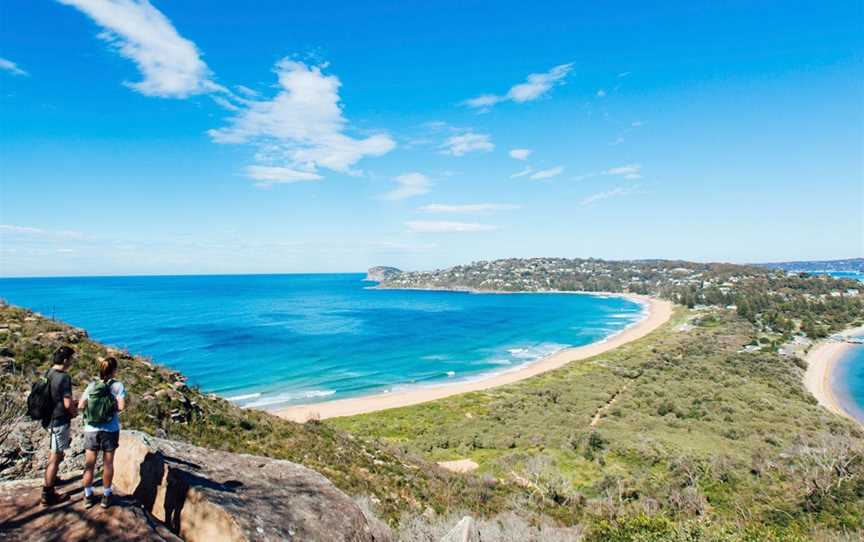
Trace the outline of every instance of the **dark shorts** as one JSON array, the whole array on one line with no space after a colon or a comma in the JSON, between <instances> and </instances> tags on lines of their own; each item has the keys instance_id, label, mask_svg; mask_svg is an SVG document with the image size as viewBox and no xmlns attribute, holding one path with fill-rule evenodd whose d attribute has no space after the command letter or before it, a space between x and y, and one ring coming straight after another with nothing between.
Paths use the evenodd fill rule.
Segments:
<instances>
[{"instance_id":1,"label":"dark shorts","mask_svg":"<svg viewBox=\"0 0 864 542\"><path fill-rule=\"evenodd\" d=\"M88 450L108 452L116 450L119 445L119 431L112 432L102 431L84 431L84 448Z\"/></svg>"}]
</instances>

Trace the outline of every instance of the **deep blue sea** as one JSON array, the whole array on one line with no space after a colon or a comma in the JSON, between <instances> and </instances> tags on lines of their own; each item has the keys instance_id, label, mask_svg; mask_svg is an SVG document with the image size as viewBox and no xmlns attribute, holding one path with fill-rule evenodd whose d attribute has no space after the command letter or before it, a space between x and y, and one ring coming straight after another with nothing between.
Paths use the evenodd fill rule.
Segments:
<instances>
[{"instance_id":1,"label":"deep blue sea","mask_svg":"<svg viewBox=\"0 0 864 542\"><path fill-rule=\"evenodd\" d=\"M369 289L361 274L32 278L0 280L0 298L88 330L93 339L140 354L185 373L191 383L247 407L269 408L383 392L408 386L434 385L458 379L479 378L521 366L568 346L577 346L604 339L641 318L642 306L622 298L564 294L493 294Z\"/></svg>"}]
</instances>

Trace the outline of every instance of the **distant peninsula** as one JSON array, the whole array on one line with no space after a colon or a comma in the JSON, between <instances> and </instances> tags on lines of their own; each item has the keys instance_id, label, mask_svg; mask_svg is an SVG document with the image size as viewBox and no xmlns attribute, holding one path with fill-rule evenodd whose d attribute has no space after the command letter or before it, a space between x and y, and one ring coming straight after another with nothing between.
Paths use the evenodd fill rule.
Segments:
<instances>
[{"instance_id":1,"label":"distant peninsula","mask_svg":"<svg viewBox=\"0 0 864 542\"><path fill-rule=\"evenodd\" d=\"M377 266L369 269L365 278L364 281L381 282L391 280L403 272L399 269L394 267L382 266Z\"/></svg>"}]
</instances>

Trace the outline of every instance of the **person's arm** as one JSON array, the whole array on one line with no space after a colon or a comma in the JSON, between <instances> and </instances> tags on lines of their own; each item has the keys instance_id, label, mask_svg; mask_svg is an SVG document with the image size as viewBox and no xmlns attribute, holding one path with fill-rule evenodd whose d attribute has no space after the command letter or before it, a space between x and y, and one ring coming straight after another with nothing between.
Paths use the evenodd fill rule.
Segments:
<instances>
[{"instance_id":1,"label":"person's arm","mask_svg":"<svg viewBox=\"0 0 864 542\"><path fill-rule=\"evenodd\" d=\"M125 387L123 384L118 382L119 386L119 393L115 397L118 412L122 412L126 409L127 401Z\"/></svg>"},{"instance_id":2,"label":"person's arm","mask_svg":"<svg viewBox=\"0 0 864 542\"><path fill-rule=\"evenodd\" d=\"M63 399L63 404L65 409L71 418L76 417L78 412L77 406L72 395L71 379L67 377L63 379L62 387Z\"/></svg>"}]
</instances>

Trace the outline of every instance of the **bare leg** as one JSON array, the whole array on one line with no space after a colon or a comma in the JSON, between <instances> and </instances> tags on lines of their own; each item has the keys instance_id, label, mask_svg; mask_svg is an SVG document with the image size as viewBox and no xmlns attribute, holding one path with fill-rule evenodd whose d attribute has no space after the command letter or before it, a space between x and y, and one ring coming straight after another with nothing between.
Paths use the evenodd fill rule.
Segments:
<instances>
[{"instance_id":1,"label":"bare leg","mask_svg":"<svg viewBox=\"0 0 864 542\"><path fill-rule=\"evenodd\" d=\"M83 475L83 484L86 488L92 486L95 466L97 459L97 452L94 450L85 450L85 465Z\"/></svg>"},{"instance_id":2,"label":"bare leg","mask_svg":"<svg viewBox=\"0 0 864 542\"><path fill-rule=\"evenodd\" d=\"M108 488L112 486L114 472L113 465L114 451L103 451L103 487Z\"/></svg>"},{"instance_id":3,"label":"bare leg","mask_svg":"<svg viewBox=\"0 0 864 542\"><path fill-rule=\"evenodd\" d=\"M59 466L64 457L64 452L51 452L49 456L47 468L46 467L44 486L50 488L56 484L56 476L59 469Z\"/></svg>"}]
</instances>

